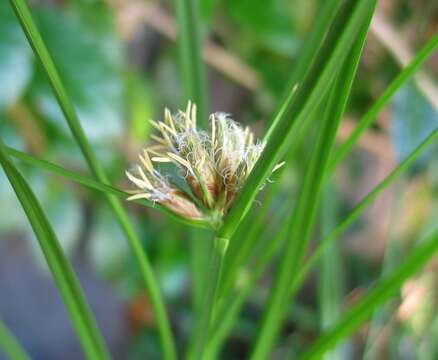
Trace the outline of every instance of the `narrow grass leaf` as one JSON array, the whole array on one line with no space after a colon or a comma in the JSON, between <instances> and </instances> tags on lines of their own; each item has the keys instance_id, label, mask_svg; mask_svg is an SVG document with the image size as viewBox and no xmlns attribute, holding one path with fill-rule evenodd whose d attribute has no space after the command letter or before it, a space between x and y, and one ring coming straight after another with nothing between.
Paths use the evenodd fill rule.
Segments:
<instances>
[{"instance_id":1,"label":"narrow grass leaf","mask_svg":"<svg viewBox=\"0 0 438 360\"><path fill-rule=\"evenodd\" d=\"M240 222L237 230L234 234L240 241L230 241L230 244L225 261L223 278L224 283L229 283L236 277L236 273L253 247L259 232L267 213L276 197L281 183L281 181L277 180L267 188L268 195L264 198L262 207L258 211L256 218L247 219L248 223L251 222L251 233L247 235L247 224ZM340 5L341 0L329 0L324 2L320 11L318 12L309 37L304 42L303 48L292 71L292 74L286 87L286 93L280 104L283 104L296 84L301 83L304 77L317 55L319 49L322 45L331 23ZM283 173L284 167L276 171L276 178L280 178ZM290 148L288 159L295 153L293 144ZM223 285L223 291L226 292L229 286ZM246 236L241 236L240 231L246 234Z\"/></svg>"},{"instance_id":2,"label":"narrow grass leaf","mask_svg":"<svg viewBox=\"0 0 438 360\"><path fill-rule=\"evenodd\" d=\"M12 360L30 360L29 356L26 352L6 326L3 321L0 320L0 347L8 356Z\"/></svg>"},{"instance_id":3,"label":"narrow grass leaf","mask_svg":"<svg viewBox=\"0 0 438 360\"><path fill-rule=\"evenodd\" d=\"M332 243L324 252L321 259L318 276L318 291L320 328L325 329L331 326L339 317L341 313L343 305L344 287L344 273L341 248L339 243ZM324 189L322 199L320 220L321 226L321 232L326 232L333 228L337 221L338 213L338 202L335 189L329 183ZM342 353L343 349L339 347L324 355L324 360L334 360L343 358Z\"/></svg>"},{"instance_id":4,"label":"narrow grass leaf","mask_svg":"<svg viewBox=\"0 0 438 360\"><path fill-rule=\"evenodd\" d=\"M190 100L194 102L197 106L198 120L201 127L207 124L208 109L207 111L207 91L205 71L205 67L202 58L202 39L200 18L199 11L199 1L195 0L174 0L176 5L178 36L177 40L182 74L183 91L185 99L185 103Z\"/></svg>"},{"instance_id":5,"label":"narrow grass leaf","mask_svg":"<svg viewBox=\"0 0 438 360\"><path fill-rule=\"evenodd\" d=\"M295 211L288 226L289 230L289 238L282 259L275 277L275 281L254 350L252 354L252 359L263 359L267 358L279 331L282 319L288 304L290 283L302 259L311 236L324 178L330 155L335 144L337 130L343 115L353 82L374 10L374 6L370 6L364 14L361 25L362 29L355 45L352 49L334 83L328 102L327 108L318 132L318 137L308 166L305 173L304 180L297 203Z\"/></svg>"},{"instance_id":6,"label":"narrow grass leaf","mask_svg":"<svg viewBox=\"0 0 438 360\"><path fill-rule=\"evenodd\" d=\"M390 175L386 178L367 195L344 220L326 235L324 237L320 244L310 257L304 261L288 293L292 295L300 288L309 273L319 262L324 251L346 231L349 226L360 216L366 208L372 204L379 194L412 165L415 160L433 143L438 140L438 129L432 133L415 149L411 153L405 160L392 171ZM263 273L285 236L285 233L281 232L268 244L268 246L255 266L251 267L252 270L249 278L239 290L237 295L233 296L228 305L224 306L226 310L221 321L217 323L215 331L209 343L208 347L207 354L215 354L234 324L241 308L248 297L257 280Z\"/></svg>"},{"instance_id":7,"label":"narrow grass leaf","mask_svg":"<svg viewBox=\"0 0 438 360\"><path fill-rule=\"evenodd\" d=\"M131 194L116 188L110 185L102 183L89 177L82 175L77 172L70 170L53 163L44 160L9 147L6 147L6 151L8 155L18 159L22 162L49 172L67 179L107 195L114 195L122 199L128 198ZM145 199L138 199L131 201L143 206L158 209L167 215L184 224L194 227L205 228L210 229L210 225L206 221L191 220L176 214L160 204L155 204Z\"/></svg>"},{"instance_id":8,"label":"narrow grass leaf","mask_svg":"<svg viewBox=\"0 0 438 360\"><path fill-rule=\"evenodd\" d=\"M68 310L73 324L79 339L85 352L90 359L108 359L109 355L91 312L84 297L78 281L70 264L64 254L54 232L39 203L32 191L22 176L9 159L6 153L3 143L0 140L0 162L25 212L37 238L42 251Z\"/></svg>"},{"instance_id":9,"label":"narrow grass leaf","mask_svg":"<svg viewBox=\"0 0 438 360\"><path fill-rule=\"evenodd\" d=\"M202 35L201 31L202 25L200 19L200 0L174 0L177 19L177 24L178 34L177 38L182 84L182 91L184 98L184 102L193 101L197 106L197 118L198 124L202 127L206 127L208 123L208 88L206 82L206 71L202 56ZM192 283L192 292L194 311L198 319L202 319L202 305L204 297L203 291L205 283L205 279L208 274L204 270L207 264L211 250L211 242L206 240L206 234L196 229L190 229L190 259ZM196 341L193 337L192 341Z\"/></svg>"},{"instance_id":10,"label":"narrow grass leaf","mask_svg":"<svg viewBox=\"0 0 438 360\"><path fill-rule=\"evenodd\" d=\"M105 184L109 184L107 177L96 157L86 137L74 107L68 96L58 71L36 26L26 2L26 0L9 0L15 12L25 34L36 56L39 60L45 72L70 129L89 167L96 179ZM119 199L112 195L106 195L107 199L122 229L126 236L130 246L139 266L154 309L161 341L164 353L166 359L176 359L176 351L174 341L169 322L160 290L150 262L142 246L141 241L129 219L129 218Z\"/></svg>"},{"instance_id":11,"label":"narrow grass leaf","mask_svg":"<svg viewBox=\"0 0 438 360\"><path fill-rule=\"evenodd\" d=\"M301 360L310 359L320 359L325 353L352 333L370 317L376 308L382 305L392 297L403 284L408 279L421 269L438 251L438 232L436 231L419 245L413 251L404 261L400 266L389 275L385 277L366 295L355 305L350 308L333 327L328 330L318 339L314 343L311 348L297 358Z\"/></svg>"},{"instance_id":12,"label":"narrow grass leaf","mask_svg":"<svg viewBox=\"0 0 438 360\"><path fill-rule=\"evenodd\" d=\"M304 263L297 275L290 291L294 292L303 282L305 278L311 270L318 262L324 251L330 244L338 239L348 228L354 221L356 221L366 208L371 205L377 196L404 173L421 154L432 144L438 140L438 129L436 129L418 146L383 180L366 196L359 203L349 214L346 218L329 233L325 236L313 253Z\"/></svg>"},{"instance_id":13,"label":"narrow grass leaf","mask_svg":"<svg viewBox=\"0 0 438 360\"><path fill-rule=\"evenodd\" d=\"M335 73L346 56L363 23L363 19L369 11L369 7L374 7L375 1L358 0L360 1L347 1L335 19L324 44L316 56L316 60L302 84L298 84L296 92L292 91L276 114L266 137L267 144L261 156L243 188L239 193L234 205L225 219L224 223L220 230L220 237L230 238L244 215L246 214L262 184L285 151L292 132L321 100L327 91Z\"/></svg>"},{"instance_id":14,"label":"narrow grass leaf","mask_svg":"<svg viewBox=\"0 0 438 360\"><path fill-rule=\"evenodd\" d=\"M349 154L359 138L373 123L380 112L387 104L398 90L407 82L424 63L435 51L438 47L438 34L437 32L418 53L408 66L405 67L391 83L384 92L368 111L361 119L354 130L343 144L339 147L329 165L328 173L331 173L338 164Z\"/></svg>"}]
</instances>

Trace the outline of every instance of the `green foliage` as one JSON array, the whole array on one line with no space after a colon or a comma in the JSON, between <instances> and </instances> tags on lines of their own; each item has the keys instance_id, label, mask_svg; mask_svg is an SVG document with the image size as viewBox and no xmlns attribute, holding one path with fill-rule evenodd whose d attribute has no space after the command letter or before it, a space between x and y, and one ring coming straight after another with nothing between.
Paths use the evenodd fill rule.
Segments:
<instances>
[{"instance_id":1,"label":"green foliage","mask_svg":"<svg viewBox=\"0 0 438 360\"><path fill-rule=\"evenodd\" d=\"M438 233L434 232L425 240L405 259L404 263L391 273L383 278L368 294L344 314L332 328L331 328L314 343L311 348L299 357L301 359L312 359L321 357L326 351L345 338L368 318L378 306L386 301L400 288L404 281L421 269L427 262L438 250Z\"/></svg>"},{"instance_id":2,"label":"green foliage","mask_svg":"<svg viewBox=\"0 0 438 360\"><path fill-rule=\"evenodd\" d=\"M26 360L31 359L26 352L16 340L10 332L4 323L0 319L0 346L12 360Z\"/></svg>"},{"instance_id":3,"label":"green foliage","mask_svg":"<svg viewBox=\"0 0 438 360\"><path fill-rule=\"evenodd\" d=\"M29 12L26 0L10 0L15 16L7 1L0 4L0 132L10 147L1 148L0 159L39 240L86 353L91 358L104 358L107 354L69 264L48 221L33 193L37 194L64 246L69 243L68 230L80 226L78 219L85 200L94 209L96 220L90 227L92 245L111 279L123 279L120 286L130 301L147 289L146 311L153 316L158 333L144 329L137 333L138 344L129 349L130 356L175 358L184 353L190 359L241 358L265 359L270 357L337 358L349 355L343 342L356 347L357 340L348 338L389 300L398 305L397 291L438 251L436 232L422 242L353 305L349 305L348 290L360 288L376 274L376 263L344 246L340 241L345 234L374 235L365 231L371 214L352 227L381 194L399 179L408 194L418 181L430 187L426 204L409 203L409 209L420 208L417 217L408 210L399 217L413 216L417 234L421 217L434 213L436 169L432 166L438 137L436 112L410 80L438 47L438 34L432 35L406 68L399 70L380 53L371 37L369 53L357 71L376 1L359 0L231 1L199 0L173 0L177 31L176 46L158 37L143 21L172 34L172 22L152 6L129 12L120 5L110 9L104 1L73 0L60 6L34 5ZM226 103L237 113L236 120L252 119L256 134L265 125L266 148L222 223L191 220L171 212L165 206L142 199L136 200L129 217L121 203L130 195L121 179L127 162L154 130L147 120L163 115L159 104L177 99L183 109L187 99L197 103L200 126L208 127L208 106ZM359 178L374 178L373 159L355 157L351 163L347 158L363 136L371 135L391 139L400 162L376 187L363 189ZM226 69L249 65L261 82L253 94L240 94L236 85L220 80L217 73L204 65L202 53L206 39L229 55ZM432 324L424 339L415 338L400 321L394 328L393 357L398 358L402 341L414 341L420 349L414 352L424 355L434 334ZM17 209L4 180L1 184L2 209L10 211L7 222L16 228L23 227L21 210ZM12 358L28 358L5 326L0 322L0 344ZM355 117L368 101L366 114L360 117L350 135L335 149L344 112ZM118 31L123 29L126 13L132 22L142 13L140 38L120 39ZM122 250L114 242L121 228L135 258L119 268ZM144 47L153 53L136 62L124 56L126 46L131 56ZM391 101L391 127L376 119ZM416 43L423 42L430 19L422 9L422 33ZM356 176L357 188L348 188L350 172ZM318 287L308 276L312 270L318 270ZM284 159L287 164L271 176L272 168ZM88 176L76 149L77 145L92 176ZM169 316L165 308L163 293L172 309ZM310 344L308 340L321 331L322 335ZM18 171L8 157L17 158ZM67 188L61 178L77 186ZM98 195L108 200L110 212ZM389 73L394 77L385 89ZM415 242L410 231L406 241ZM194 301L186 301L190 290ZM29 43L38 61L33 60ZM207 87L207 78L216 81ZM403 17L410 16L406 6Z\"/></svg>"},{"instance_id":4,"label":"green foliage","mask_svg":"<svg viewBox=\"0 0 438 360\"><path fill-rule=\"evenodd\" d=\"M31 77L32 71L32 58L30 49L17 23L12 10L8 2L4 1L0 5L0 79L2 79L2 85L0 89L0 112L4 111L5 107L14 102L23 92Z\"/></svg>"},{"instance_id":5,"label":"green foliage","mask_svg":"<svg viewBox=\"0 0 438 360\"><path fill-rule=\"evenodd\" d=\"M71 317L77 333L85 352L90 359L108 359L109 355L100 334L94 319L82 293L79 283L69 262L63 253L55 234L39 203L28 184L9 159L6 153L3 143L0 140L0 162L25 212L39 242L41 248L66 305Z\"/></svg>"}]
</instances>

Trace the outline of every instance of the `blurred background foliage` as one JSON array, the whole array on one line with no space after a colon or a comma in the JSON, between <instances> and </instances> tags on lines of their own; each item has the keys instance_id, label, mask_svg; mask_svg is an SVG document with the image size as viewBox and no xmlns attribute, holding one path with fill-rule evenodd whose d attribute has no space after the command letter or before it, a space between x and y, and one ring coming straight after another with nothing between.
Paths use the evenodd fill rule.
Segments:
<instances>
[{"instance_id":1,"label":"blurred background foliage","mask_svg":"<svg viewBox=\"0 0 438 360\"><path fill-rule=\"evenodd\" d=\"M123 174L151 133L148 119L160 119L165 106L174 110L184 108L177 47L174 2L168 1L132 0L31 0L32 12L79 114L84 129L113 183L124 189L129 188ZM241 123L248 124L262 137L270 115L280 98L324 0L201 0L205 60L208 64L209 112L226 111ZM149 301L123 238L100 195L59 178L20 164L21 169L44 207L63 246L74 262L92 307L116 358L159 358L159 348ZM284 359L292 345L299 348L319 332L321 309L331 304L318 305L318 295L331 289L324 285L336 278L342 306L355 301L379 276L380 272L393 268L421 237L435 226L438 213L438 147L437 143L417 161L408 173L382 195L331 252L332 261L321 262L322 273L333 275L318 280L316 273L301 291L298 303L288 316L283 340L275 355ZM50 279L30 227L2 171L0 180L0 315L35 359L76 359L82 356L59 297ZM87 174L86 168L66 126L44 74L35 60L8 1L0 1L0 134L9 145ZM330 199L333 209L322 209L320 232L331 223L335 223L438 125L438 56L435 52L420 74L402 88L359 142L359 146L336 172ZM379 96L413 54L438 30L438 3L434 0L381 0L377 11L380 21L373 24L339 137L340 142L350 133L356 121ZM399 296L389 303L339 351L353 359L364 351L378 358L409 359L437 359L438 351L435 339L438 335L437 299L438 281L436 260L404 286ZM152 210L131 206L132 213L161 282L179 344L188 338L193 321L189 256L191 231ZM269 282L268 273L250 298L226 346L226 358L242 358L248 351L256 331ZM309 144L302 144L295 162L289 163L265 222L282 221L284 197L293 198ZM267 226L260 234L260 241L269 241L276 234L275 227Z\"/></svg>"}]
</instances>

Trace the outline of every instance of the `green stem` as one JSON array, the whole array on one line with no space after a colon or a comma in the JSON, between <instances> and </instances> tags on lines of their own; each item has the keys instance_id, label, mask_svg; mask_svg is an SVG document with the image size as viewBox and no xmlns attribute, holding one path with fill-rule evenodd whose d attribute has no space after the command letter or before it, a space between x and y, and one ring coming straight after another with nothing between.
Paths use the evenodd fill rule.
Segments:
<instances>
[{"instance_id":1,"label":"green stem","mask_svg":"<svg viewBox=\"0 0 438 360\"><path fill-rule=\"evenodd\" d=\"M211 324L213 324L218 311L218 307L220 304L220 300L217 295L222 274L223 262L227 250L229 239L217 237L214 240L213 250L211 255L210 268L206 290L205 298L200 318L195 331L194 342L194 347L188 357L195 360L203 359L205 345L210 334Z\"/></svg>"},{"instance_id":2,"label":"green stem","mask_svg":"<svg viewBox=\"0 0 438 360\"><path fill-rule=\"evenodd\" d=\"M103 183L87 176L82 175L76 172L44 160L9 147L6 147L6 151L8 155L14 157L27 164L34 166L85 186L91 189L99 191L107 195L114 195L120 198L125 199L132 195L116 188L108 184ZM156 204L144 199L140 199L132 201L143 206L150 207L162 211L167 215L179 222L189 226L208 229L212 228L209 222L202 220L194 220L188 219L174 213L164 206Z\"/></svg>"},{"instance_id":3,"label":"green stem","mask_svg":"<svg viewBox=\"0 0 438 360\"><path fill-rule=\"evenodd\" d=\"M175 0L176 4L177 21L178 29L178 47L182 73L183 90L185 101L191 100L195 102L197 106L199 116L198 123L202 126L207 125L207 91L205 71L205 67L203 63L201 50L202 48L201 24L199 20L199 0Z\"/></svg>"},{"instance_id":4,"label":"green stem","mask_svg":"<svg viewBox=\"0 0 438 360\"><path fill-rule=\"evenodd\" d=\"M26 352L22 347L17 341L12 333L8 329L4 323L0 319L0 346L9 357L12 360L30 360L30 358Z\"/></svg>"}]
</instances>

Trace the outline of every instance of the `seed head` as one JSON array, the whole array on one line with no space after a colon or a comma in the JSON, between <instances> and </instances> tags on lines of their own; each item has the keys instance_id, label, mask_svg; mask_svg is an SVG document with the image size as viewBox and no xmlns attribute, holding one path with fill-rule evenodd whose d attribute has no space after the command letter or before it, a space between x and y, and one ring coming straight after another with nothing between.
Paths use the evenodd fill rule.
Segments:
<instances>
[{"instance_id":1,"label":"seed head","mask_svg":"<svg viewBox=\"0 0 438 360\"><path fill-rule=\"evenodd\" d=\"M162 205L179 215L189 219L210 221L223 217L229 210L237 193L243 185L254 166L262 151L265 144L259 141L255 141L253 134L248 127L243 128L224 113L215 113L210 116L210 128L208 132L197 128L196 121L196 105L189 103L185 112L179 111L174 115L166 108L163 121L158 122L152 121L153 126L158 130L158 135L151 135L156 144L147 147L139 157L141 164L136 166L135 171L125 173L128 177L138 188L128 200L144 198ZM178 169L176 176L174 169Z\"/></svg>"}]
</instances>

